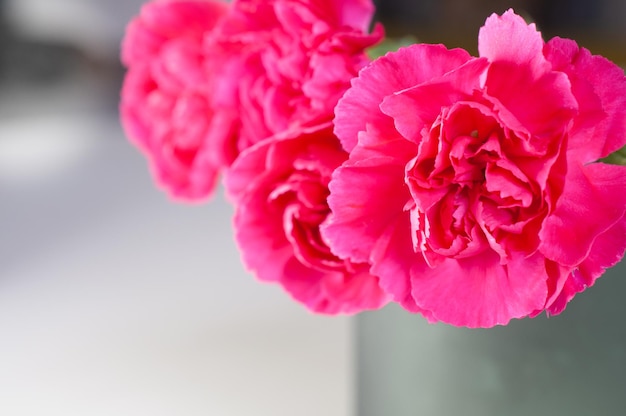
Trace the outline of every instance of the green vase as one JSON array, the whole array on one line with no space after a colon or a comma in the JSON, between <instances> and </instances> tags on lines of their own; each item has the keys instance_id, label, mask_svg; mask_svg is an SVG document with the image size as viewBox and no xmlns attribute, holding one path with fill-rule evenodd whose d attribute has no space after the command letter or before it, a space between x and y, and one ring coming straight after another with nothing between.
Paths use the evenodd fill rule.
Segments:
<instances>
[{"instance_id":1,"label":"green vase","mask_svg":"<svg viewBox=\"0 0 626 416\"><path fill-rule=\"evenodd\" d=\"M599 279L593 287L575 297L561 315L547 318L544 314L533 319L514 320L508 326L485 329L458 328L443 324L429 324L420 316L410 314L393 304L380 311L361 314L357 319L357 416L458 416L509 416L550 415L559 416L622 415L626 408L626 262L622 261Z\"/></svg>"}]
</instances>

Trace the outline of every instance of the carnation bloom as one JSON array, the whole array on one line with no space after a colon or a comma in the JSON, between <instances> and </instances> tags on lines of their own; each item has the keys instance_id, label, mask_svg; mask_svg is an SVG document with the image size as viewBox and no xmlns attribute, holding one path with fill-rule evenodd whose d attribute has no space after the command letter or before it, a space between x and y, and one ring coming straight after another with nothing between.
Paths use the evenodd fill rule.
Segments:
<instances>
[{"instance_id":1,"label":"carnation bloom","mask_svg":"<svg viewBox=\"0 0 626 416\"><path fill-rule=\"evenodd\" d=\"M334 169L346 159L347 155L332 132L332 124L305 129L294 135L285 135L267 140L244 151L227 172L226 189L236 204L235 225L236 237L245 264L262 281L279 283L296 299L313 311L328 314L357 312L382 306L387 300L387 296L379 287L377 278L369 274L369 264L340 259L331 252L318 230L327 217L329 210L326 200L328 193L327 185Z\"/></svg>"},{"instance_id":2,"label":"carnation bloom","mask_svg":"<svg viewBox=\"0 0 626 416\"><path fill-rule=\"evenodd\" d=\"M557 315L574 295L592 285L605 269L620 261L626 246L626 167L597 162L626 144L626 81L623 70L602 57L594 56L571 40L555 38L545 44L535 26L510 11L489 17L479 35L479 58L458 49L449 50L440 45L413 45L380 58L362 70L336 108L335 131L351 156L333 175L328 202L333 214L322 231L335 254L356 262L371 262L371 272L379 276L382 287L407 309L424 314L431 321L443 321L457 326L489 327L545 311Z\"/></svg>"},{"instance_id":3,"label":"carnation bloom","mask_svg":"<svg viewBox=\"0 0 626 416\"><path fill-rule=\"evenodd\" d=\"M238 84L238 113L240 120L238 147L239 152L271 136L293 129L298 130L300 126L318 124L332 120L336 103L349 86L350 81L369 60L363 50L382 39L382 27L377 25L372 34L368 33L374 10L371 0L235 0L228 15L220 24L220 36L207 42L206 49L221 49L231 62L233 69L223 75Z\"/></svg>"},{"instance_id":4,"label":"carnation bloom","mask_svg":"<svg viewBox=\"0 0 626 416\"><path fill-rule=\"evenodd\" d=\"M214 28L228 10L228 5L222 2L205 0L187 1L177 0L146 3L142 9L140 15L129 23L122 47L122 61L128 68L121 95L121 119L128 136L148 157L157 180L172 196L192 200L208 196L214 188L220 168L229 165L234 158L234 114L224 102L230 94L214 94L218 90L225 90L230 88L220 77L217 69L223 66L218 55L204 49L204 42L213 35Z\"/></svg>"}]
</instances>

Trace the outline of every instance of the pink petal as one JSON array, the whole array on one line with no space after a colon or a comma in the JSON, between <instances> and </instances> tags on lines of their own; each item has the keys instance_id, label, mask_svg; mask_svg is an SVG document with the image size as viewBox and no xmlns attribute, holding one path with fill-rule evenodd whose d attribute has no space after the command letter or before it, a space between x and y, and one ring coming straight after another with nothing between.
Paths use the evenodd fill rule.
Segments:
<instances>
[{"instance_id":1,"label":"pink petal","mask_svg":"<svg viewBox=\"0 0 626 416\"><path fill-rule=\"evenodd\" d=\"M550 143L565 133L578 110L578 104L571 92L571 85L567 76L559 72L547 72L543 73L531 72L528 67L491 64L485 83L485 90L488 99L494 103L494 111L498 112L503 123L522 137L527 137L536 142L535 147L541 148L543 143Z\"/></svg>"},{"instance_id":2,"label":"pink petal","mask_svg":"<svg viewBox=\"0 0 626 416\"><path fill-rule=\"evenodd\" d=\"M178 160L167 161L167 155L164 156L155 156L151 162L152 168L156 175L157 183L161 189L167 192L173 199L188 203L200 202L212 196L215 190L220 171L220 167L209 163L203 162L197 163L200 169L185 167L176 167Z\"/></svg>"},{"instance_id":3,"label":"pink petal","mask_svg":"<svg viewBox=\"0 0 626 416\"><path fill-rule=\"evenodd\" d=\"M209 125L205 133L203 145L199 148L196 157L196 165L203 163L209 163L221 169L230 166L233 162L238 153L236 146L236 139L235 128L237 120L237 115L230 111L224 110L213 113L212 117L208 121ZM202 168L196 168L194 174L202 175Z\"/></svg>"},{"instance_id":4,"label":"pink petal","mask_svg":"<svg viewBox=\"0 0 626 416\"><path fill-rule=\"evenodd\" d=\"M257 195L249 194L240 203L242 207L258 206L254 215L250 215L245 208L238 210L234 218L235 237L241 250L242 261L249 270L254 271L257 278L263 281L274 282L280 281L285 274L285 265L293 258L293 249L286 241L284 235L275 230L283 230L282 215L278 215L274 212L267 209L266 201Z\"/></svg>"},{"instance_id":5,"label":"pink petal","mask_svg":"<svg viewBox=\"0 0 626 416\"><path fill-rule=\"evenodd\" d=\"M571 85L566 74L550 72L551 66L543 54L544 43L534 24L527 25L523 19L509 9L501 16L494 14L487 19L479 34L479 56L488 58L492 64L484 83L488 96L495 98L496 111L501 112L504 123L519 134L542 138L563 134L563 128L569 125L569 120L575 115L578 105L570 91Z\"/></svg>"},{"instance_id":6,"label":"pink petal","mask_svg":"<svg viewBox=\"0 0 626 416\"><path fill-rule=\"evenodd\" d=\"M404 48L378 59L361 71L358 77L352 80L352 86L341 99L335 109L335 133L341 141L345 149L349 151L355 146L358 140L358 132L366 130L366 125L374 125L382 131L393 131L393 121L387 116L380 112L379 105L385 97L402 90L423 83L440 76L458 67L472 58L467 52L461 49L448 50L443 45L431 45L419 44Z\"/></svg>"},{"instance_id":7,"label":"pink petal","mask_svg":"<svg viewBox=\"0 0 626 416\"><path fill-rule=\"evenodd\" d=\"M410 233L411 229L409 214L404 211L388 224L387 228L382 231L381 235L372 249L371 256L372 267L371 272L380 277L380 287L391 296L393 300L409 311L422 313L427 319L432 320L432 314L428 311L421 308L417 305L411 293L411 287L410 272L412 268L425 267L424 259L420 253L414 253L413 244Z\"/></svg>"},{"instance_id":8,"label":"pink petal","mask_svg":"<svg viewBox=\"0 0 626 416\"><path fill-rule=\"evenodd\" d=\"M368 310L378 309L388 302L388 297L379 287L377 278L364 271L350 275L343 273L324 272L307 267L292 259L285 264L284 271L284 277L280 283L289 294L296 300L302 303L310 310L314 312L332 315L337 314L352 314Z\"/></svg>"},{"instance_id":9,"label":"pink petal","mask_svg":"<svg viewBox=\"0 0 626 416\"><path fill-rule=\"evenodd\" d=\"M204 33L212 29L219 21L229 8L229 4L219 1L197 1L188 1L150 2L143 6L139 16L129 23L122 45L122 62L126 65L130 65L139 61L151 59L167 41L177 38L193 38L200 40Z\"/></svg>"},{"instance_id":10,"label":"pink petal","mask_svg":"<svg viewBox=\"0 0 626 416\"><path fill-rule=\"evenodd\" d=\"M149 66L145 64L143 65L136 65L129 69L126 74L121 91L120 112L120 117L122 125L129 139L143 151L148 153L150 146L150 123L146 120L145 113L146 107L144 103L151 92L155 90L157 87L150 74Z\"/></svg>"},{"instance_id":11,"label":"pink petal","mask_svg":"<svg viewBox=\"0 0 626 416\"><path fill-rule=\"evenodd\" d=\"M623 258L626 247L626 215L608 230L597 237L592 246L589 254L585 260L570 274L564 287L559 293L559 296L552 302L547 305L548 312L554 315L561 313L565 308L568 302L578 293L583 291L594 284L597 278L601 276L607 269L615 265Z\"/></svg>"},{"instance_id":12,"label":"pink petal","mask_svg":"<svg viewBox=\"0 0 626 416\"><path fill-rule=\"evenodd\" d=\"M449 259L433 269L411 270L412 294L418 306L430 311L436 319L457 326L480 327L489 327L507 324L511 319L525 317L544 306L547 294L545 263L542 255L536 254L528 258L521 256L514 258L506 265L502 266L498 255L489 250L480 255L458 260Z\"/></svg>"},{"instance_id":13,"label":"pink petal","mask_svg":"<svg viewBox=\"0 0 626 416\"><path fill-rule=\"evenodd\" d=\"M383 113L393 118L396 130L409 140L419 143L422 130L425 127L429 128L435 120L441 113L443 107L449 106L457 102L469 99L475 90L479 88L480 77L489 63L482 59L472 59L461 66L435 79L386 97L381 103L380 108Z\"/></svg>"},{"instance_id":14,"label":"pink petal","mask_svg":"<svg viewBox=\"0 0 626 416\"><path fill-rule=\"evenodd\" d=\"M546 259L546 271L548 275L548 297L545 306L531 315L531 317L537 316L545 310L549 316L551 314L553 315L558 314L554 311L553 306L561 302L559 299L563 297L563 293L567 291L568 282L571 276L572 268L570 267L560 265L550 260Z\"/></svg>"},{"instance_id":15,"label":"pink petal","mask_svg":"<svg viewBox=\"0 0 626 416\"><path fill-rule=\"evenodd\" d=\"M624 253L626 249L626 213L614 226L596 238L589 254L579 266L580 275L585 279L587 286L591 286L599 276L603 274L605 270L615 265L624 257Z\"/></svg>"},{"instance_id":16,"label":"pink petal","mask_svg":"<svg viewBox=\"0 0 626 416\"><path fill-rule=\"evenodd\" d=\"M542 53L544 43L540 32L536 30L535 24L527 24L522 17L515 14L514 10L510 9L500 16L494 13L486 20L485 25L479 30L478 43L479 56L488 58L490 62L497 62L513 64L517 66L530 66L533 72L545 70L549 67Z\"/></svg>"},{"instance_id":17,"label":"pink petal","mask_svg":"<svg viewBox=\"0 0 626 416\"><path fill-rule=\"evenodd\" d=\"M226 189L230 198L236 203L249 190L257 186L256 182L264 175L277 174L284 172L291 172L294 168L293 164L298 155L309 154L309 159L316 163L314 168L330 175L332 171L328 166L337 166L345 160L346 155L338 146L337 141L330 132L331 122L303 129L296 133L290 132L276 136L250 147L240 154L225 178Z\"/></svg>"},{"instance_id":18,"label":"pink petal","mask_svg":"<svg viewBox=\"0 0 626 416\"><path fill-rule=\"evenodd\" d=\"M153 69L158 83L162 86L166 86L166 83L173 84L170 88L180 88L179 86L192 89L199 89L206 85L209 75L204 67L204 58L201 52L201 45L190 42L184 39L177 39L170 42L162 48L159 59L154 61L159 67ZM159 72L163 73L161 77Z\"/></svg>"},{"instance_id":19,"label":"pink petal","mask_svg":"<svg viewBox=\"0 0 626 416\"><path fill-rule=\"evenodd\" d=\"M375 6L371 0L344 0L340 1L334 0L325 0L326 3L330 3L332 7L336 8L336 13L339 18L338 20L339 25L346 25L364 32L368 31L370 27L371 21L375 11Z\"/></svg>"},{"instance_id":20,"label":"pink petal","mask_svg":"<svg viewBox=\"0 0 626 416\"><path fill-rule=\"evenodd\" d=\"M603 57L593 55L584 48L579 48L575 42L568 39L554 38L546 44L545 55L552 64L554 69L565 72L569 77L572 86L572 90L580 106L579 113L570 132L568 148L568 152L582 163L589 163L604 157L626 145L626 78L622 69Z\"/></svg>"},{"instance_id":21,"label":"pink petal","mask_svg":"<svg viewBox=\"0 0 626 416\"><path fill-rule=\"evenodd\" d=\"M328 203L333 215L322 228L322 233L331 246L334 253L343 258L348 258L356 262L369 262L370 254L377 240L390 224L396 221L397 216L401 214L410 196L403 180L405 162L403 158L413 150L415 153L414 145L401 139L366 148L359 146L354 149L349 160L336 170L329 185L330 192Z\"/></svg>"},{"instance_id":22,"label":"pink petal","mask_svg":"<svg viewBox=\"0 0 626 416\"><path fill-rule=\"evenodd\" d=\"M541 241L540 251L548 258L562 265L575 266L580 264L587 258L596 239L623 218L626 208L626 167L599 163L582 166L576 162L569 164L564 191L557 203L555 211L545 221L540 234ZM613 254L607 254L608 258L614 258Z\"/></svg>"}]
</instances>

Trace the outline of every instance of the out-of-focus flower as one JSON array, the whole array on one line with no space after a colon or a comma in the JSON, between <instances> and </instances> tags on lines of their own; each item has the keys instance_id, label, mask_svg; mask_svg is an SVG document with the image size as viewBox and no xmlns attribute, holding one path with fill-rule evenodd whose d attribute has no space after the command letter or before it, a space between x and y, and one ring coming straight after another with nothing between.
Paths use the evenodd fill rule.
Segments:
<instances>
[{"instance_id":1,"label":"out-of-focus flower","mask_svg":"<svg viewBox=\"0 0 626 416\"><path fill-rule=\"evenodd\" d=\"M229 170L226 179L226 188L236 205L235 224L236 239L241 250L244 263L262 281L279 283L297 300L313 311L327 314L353 313L382 306L387 300L387 295L380 289L377 278L369 274L369 267L367 263L342 260L333 254L320 234L319 227L327 218L329 210L326 200L328 193L327 185L334 169L346 159L347 155L332 132L332 127L330 123L260 143L244 151Z\"/></svg>"},{"instance_id":2,"label":"out-of-focus flower","mask_svg":"<svg viewBox=\"0 0 626 416\"><path fill-rule=\"evenodd\" d=\"M473 327L488 327L542 312L560 313L575 294L592 285L605 269L620 261L626 246L626 167L596 162L626 145L626 81L623 70L602 57L594 56L573 41L555 38L545 44L539 32L512 11L489 17L479 35L479 58L471 57L466 51L431 45L413 45L380 58L364 69L336 108L335 131L351 156L334 174L328 199L332 214L322 233L335 253L344 258L372 264L371 272L380 277L381 286L407 309L424 314L429 320Z\"/></svg>"},{"instance_id":3,"label":"out-of-focus flower","mask_svg":"<svg viewBox=\"0 0 626 416\"><path fill-rule=\"evenodd\" d=\"M139 16L129 23L122 47L122 61L128 68L121 95L121 119L128 136L147 155L157 181L174 197L193 200L208 196L213 189L220 169L230 164L235 157L234 144L236 118L229 104L222 101L235 94L219 75L224 66L220 56L204 47L205 40L213 36L216 25L227 13L228 3L208 0L185 1L174 0L150 2L144 5ZM229 93L215 94L230 89Z\"/></svg>"},{"instance_id":4,"label":"out-of-focus flower","mask_svg":"<svg viewBox=\"0 0 626 416\"><path fill-rule=\"evenodd\" d=\"M372 0L235 0L228 15L220 24L220 34L216 42L210 41L205 45L208 50L220 49L229 56L233 69L223 76L238 84L238 114L241 120L237 146L240 151L271 136L304 126L317 124L332 120L336 103L350 85L350 81L369 60L365 53L366 48L378 42L383 36L382 26L376 25L371 35L369 29L374 11Z\"/></svg>"},{"instance_id":5,"label":"out-of-focus flower","mask_svg":"<svg viewBox=\"0 0 626 416\"><path fill-rule=\"evenodd\" d=\"M123 43L122 60L128 69L122 92L121 112L123 124L131 140L139 146L149 159L158 181L172 196L189 200L201 199L211 194L220 171L228 167L241 151L276 134L332 120L334 107L360 69L369 62L364 50L382 38L382 27L378 24L370 35L369 30L374 7L370 0L236 0L231 3L213 0L165 0L146 3L138 17L130 23Z\"/></svg>"}]
</instances>

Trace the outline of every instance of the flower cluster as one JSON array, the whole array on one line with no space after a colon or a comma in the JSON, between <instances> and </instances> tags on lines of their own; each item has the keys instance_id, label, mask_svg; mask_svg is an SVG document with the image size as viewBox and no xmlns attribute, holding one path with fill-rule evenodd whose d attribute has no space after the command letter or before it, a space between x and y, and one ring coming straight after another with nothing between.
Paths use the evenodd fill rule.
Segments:
<instances>
[{"instance_id":1,"label":"flower cluster","mask_svg":"<svg viewBox=\"0 0 626 416\"><path fill-rule=\"evenodd\" d=\"M370 62L364 50L383 39L382 25L369 30L374 9L370 0L239 0L230 3L214 0L167 0L147 3L138 17L129 24L122 50L122 61L129 68L122 91L121 110L122 122L129 137L148 157L158 182L171 196L193 201L211 196L220 173L225 173L227 193L236 206L235 224L236 236L245 264L263 281L278 282L296 299L314 311L327 314L350 313L382 307L390 297L380 287L378 278L370 274L368 261L353 261L336 256L320 233L320 227L331 214L327 203L328 187L333 171L347 159L348 155L333 132L334 108L360 70Z\"/></svg>"},{"instance_id":2,"label":"flower cluster","mask_svg":"<svg viewBox=\"0 0 626 416\"><path fill-rule=\"evenodd\" d=\"M377 309L392 300L433 322L440 321L459 326L486 327L505 324L514 318L560 313L569 301L623 257L626 246L626 167L604 159L626 145L626 78L621 68L566 39L555 38L545 42L536 28L511 11L488 17L478 36L479 57L440 45L414 44L371 61L365 52L383 38L382 26L370 24L375 9L369 0L238 0L228 3L216 0L166 0L149 2L128 26L121 57L128 70L122 92L121 117L128 136L147 156L159 184L173 197L194 201L211 196L220 173L235 209L235 235L245 264L261 281L276 282L312 311L331 314Z\"/></svg>"}]
</instances>

